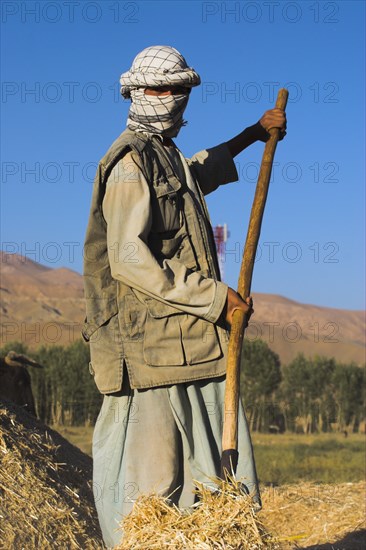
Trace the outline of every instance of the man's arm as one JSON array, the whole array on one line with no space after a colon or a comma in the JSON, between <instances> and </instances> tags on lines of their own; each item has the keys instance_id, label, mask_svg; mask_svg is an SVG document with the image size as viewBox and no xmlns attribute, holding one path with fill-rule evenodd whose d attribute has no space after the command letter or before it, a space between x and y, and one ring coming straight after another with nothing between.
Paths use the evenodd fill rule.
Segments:
<instances>
[{"instance_id":1,"label":"man's arm","mask_svg":"<svg viewBox=\"0 0 366 550\"><path fill-rule=\"evenodd\" d=\"M259 121L255 124L247 128L242 132L227 142L195 154L191 159L186 159L199 184L204 196L216 190L220 186L237 180L238 176L233 158L256 141L261 141L266 142L270 136L268 130L273 127L280 127L282 140L286 133L286 114L281 110L276 108L265 112Z\"/></svg>"},{"instance_id":2,"label":"man's arm","mask_svg":"<svg viewBox=\"0 0 366 550\"><path fill-rule=\"evenodd\" d=\"M215 323L223 311L227 297L227 284L204 277L201 273L191 271L180 261L173 258L158 262L150 250L148 243L152 222L149 186L135 161L133 153L127 153L123 159L119 161L110 174L102 207L107 226L107 235L108 255L112 276L120 281L144 294L184 312L198 316Z\"/></svg>"},{"instance_id":3,"label":"man's arm","mask_svg":"<svg viewBox=\"0 0 366 550\"><path fill-rule=\"evenodd\" d=\"M226 143L198 152L190 159L186 159L190 169L194 176L203 194L206 195L212 192L222 185L238 180L238 173L230 151Z\"/></svg>"},{"instance_id":4,"label":"man's arm","mask_svg":"<svg viewBox=\"0 0 366 550\"><path fill-rule=\"evenodd\" d=\"M261 141L265 142L270 138L269 130L274 127L281 129L280 141L286 135L286 116L285 112L278 108L274 108L265 112L259 121L255 124L247 128L242 132L227 142L226 143L233 158L256 141Z\"/></svg>"}]
</instances>

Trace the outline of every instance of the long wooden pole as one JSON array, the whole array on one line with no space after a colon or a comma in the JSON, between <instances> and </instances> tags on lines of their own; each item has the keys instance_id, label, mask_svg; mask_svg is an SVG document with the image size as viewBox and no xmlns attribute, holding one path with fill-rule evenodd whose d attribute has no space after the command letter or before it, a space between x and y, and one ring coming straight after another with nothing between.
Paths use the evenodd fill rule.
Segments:
<instances>
[{"instance_id":1,"label":"long wooden pole","mask_svg":"<svg viewBox=\"0 0 366 550\"><path fill-rule=\"evenodd\" d=\"M221 472L221 478L226 479L236 473L238 458L237 444L238 438L238 411L240 387L240 365L242 346L245 329L248 323L247 315L240 310L234 310L228 350L224 412L224 421L222 443ZM238 294L244 299L250 295L251 285L256 252L259 239L263 215L267 197L274 156L280 131L277 127L269 129L270 137L266 143L263 155L250 217L248 230L240 272L238 284ZM285 110L289 93L285 88L278 91L276 103L276 108Z\"/></svg>"}]
</instances>

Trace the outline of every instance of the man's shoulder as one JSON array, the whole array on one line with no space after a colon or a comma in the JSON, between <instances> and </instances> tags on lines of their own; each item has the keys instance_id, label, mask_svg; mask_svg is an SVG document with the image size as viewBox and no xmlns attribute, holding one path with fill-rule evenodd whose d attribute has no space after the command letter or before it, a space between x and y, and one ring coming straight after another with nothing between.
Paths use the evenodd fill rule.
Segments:
<instances>
[{"instance_id":1,"label":"man's shoulder","mask_svg":"<svg viewBox=\"0 0 366 550\"><path fill-rule=\"evenodd\" d=\"M131 153L133 157L128 157L133 160L141 167L147 163L140 161L146 157L145 150L149 142L148 137L140 133L127 129L122 132L112 144L99 162L99 166L103 179L108 175L117 163Z\"/></svg>"},{"instance_id":2,"label":"man's shoulder","mask_svg":"<svg viewBox=\"0 0 366 550\"><path fill-rule=\"evenodd\" d=\"M103 157L100 162L104 164L108 164L108 161L121 154L129 150L133 150L141 154L147 145L148 139L143 135L128 129L126 129L116 138L107 151Z\"/></svg>"}]
</instances>

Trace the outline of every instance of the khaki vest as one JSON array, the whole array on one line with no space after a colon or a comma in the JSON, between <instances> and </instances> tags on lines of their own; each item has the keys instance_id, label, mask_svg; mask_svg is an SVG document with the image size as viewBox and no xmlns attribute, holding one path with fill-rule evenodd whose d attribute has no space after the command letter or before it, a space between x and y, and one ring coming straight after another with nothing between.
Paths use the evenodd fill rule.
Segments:
<instances>
[{"instance_id":1,"label":"khaki vest","mask_svg":"<svg viewBox=\"0 0 366 550\"><path fill-rule=\"evenodd\" d=\"M126 367L132 388L147 388L220 376L225 373L225 354L228 337L225 327L185 313L113 279L109 265L106 234L107 225L102 212L102 204L108 177L116 164L129 149L136 152L140 160L140 167L150 186L153 226L159 226L159 231L151 235L148 245L159 262L167 258L177 258L188 268L199 271L205 276L219 280L219 272L214 241L203 196L199 195L202 208L197 209L192 201L187 200L187 189L175 175L159 139L127 130L117 138L99 164L94 182L90 214L84 246L84 287L86 303L86 320L82 332L84 339L90 343L90 371L94 376L97 387L103 394L120 391ZM163 232L182 217L185 221L171 239L169 231Z\"/></svg>"}]
</instances>

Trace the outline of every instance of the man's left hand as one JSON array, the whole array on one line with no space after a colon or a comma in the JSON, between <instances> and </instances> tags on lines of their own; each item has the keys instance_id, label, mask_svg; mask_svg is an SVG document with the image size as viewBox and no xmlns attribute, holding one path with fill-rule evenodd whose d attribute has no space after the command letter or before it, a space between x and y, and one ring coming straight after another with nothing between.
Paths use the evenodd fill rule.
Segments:
<instances>
[{"instance_id":1,"label":"man's left hand","mask_svg":"<svg viewBox=\"0 0 366 550\"><path fill-rule=\"evenodd\" d=\"M261 118L255 126L257 133L257 139L261 141L265 142L270 138L269 130L274 127L280 129L280 133L279 140L281 140L285 137L286 133L287 122L286 117L286 113L282 110L278 108L274 108L265 112Z\"/></svg>"}]
</instances>

